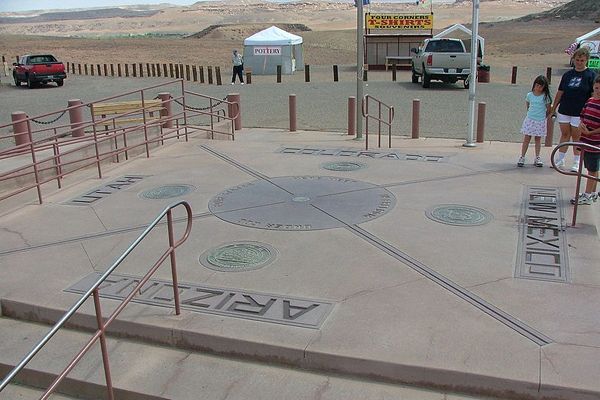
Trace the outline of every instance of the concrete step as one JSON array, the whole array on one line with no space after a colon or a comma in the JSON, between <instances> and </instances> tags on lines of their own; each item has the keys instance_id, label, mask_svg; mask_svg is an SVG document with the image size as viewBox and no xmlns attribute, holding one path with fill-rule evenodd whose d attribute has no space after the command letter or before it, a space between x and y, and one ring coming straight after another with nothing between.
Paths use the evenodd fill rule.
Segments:
<instances>
[{"instance_id":1,"label":"concrete step","mask_svg":"<svg viewBox=\"0 0 600 400\"><path fill-rule=\"evenodd\" d=\"M28 386L20 385L9 384L1 394L0 392L0 399L4 396L8 399L17 400L21 400L38 399L42 396L43 392L42 390ZM52 400L76 400L76 398L63 395L59 394L52 395Z\"/></svg>"},{"instance_id":2,"label":"concrete step","mask_svg":"<svg viewBox=\"0 0 600 400\"><path fill-rule=\"evenodd\" d=\"M325 399L329 400L366 399L455 400L493 400L489 397L474 397L364 380L329 374L321 374L261 363L231 359L117 338L109 338L110 364L116 399L120 400L205 399L251 400L256 399ZM89 333L64 328L52 340L30 363L25 372L18 375L19 384L41 387L57 374L90 336ZM0 371L4 375L49 330L49 326L0 317L0 329L3 333L3 339L0 343ZM68 380L58 390L66 395L86 399L105 399L104 378L99 346L94 346L69 375ZM1 400L39 398L39 391L21 386L12 385L0 394ZM59 396L52 399L69 399L69 397Z\"/></svg>"}]
</instances>

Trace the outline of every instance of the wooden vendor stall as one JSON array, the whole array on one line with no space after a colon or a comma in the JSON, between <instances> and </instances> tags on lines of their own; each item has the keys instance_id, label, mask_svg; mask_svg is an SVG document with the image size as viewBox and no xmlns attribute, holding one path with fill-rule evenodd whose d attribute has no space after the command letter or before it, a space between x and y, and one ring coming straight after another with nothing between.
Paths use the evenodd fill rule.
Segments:
<instances>
[{"instance_id":1,"label":"wooden vendor stall","mask_svg":"<svg viewBox=\"0 0 600 400\"><path fill-rule=\"evenodd\" d=\"M410 49L418 46L423 40L433 37L433 12L427 13L365 13L365 32L364 38L365 53L365 64L368 64L369 69L388 69L394 65L398 68L409 69L411 64L411 56Z\"/></svg>"}]
</instances>

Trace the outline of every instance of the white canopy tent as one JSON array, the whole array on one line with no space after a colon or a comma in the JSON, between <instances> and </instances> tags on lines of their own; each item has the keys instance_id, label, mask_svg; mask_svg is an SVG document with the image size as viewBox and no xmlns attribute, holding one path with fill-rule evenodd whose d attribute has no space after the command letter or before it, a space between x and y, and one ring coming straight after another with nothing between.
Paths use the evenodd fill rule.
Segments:
<instances>
[{"instance_id":1,"label":"white canopy tent","mask_svg":"<svg viewBox=\"0 0 600 400\"><path fill-rule=\"evenodd\" d=\"M460 39L462 39L465 45L467 52L470 52L471 46L471 37L472 33L470 29L467 28L461 24L454 24L441 32L433 36L436 38L445 37L450 37ZM478 35L479 49L478 57L483 60L485 45L485 39ZM457 31L463 33L463 37L459 37L459 35L456 35Z\"/></svg>"},{"instance_id":2,"label":"white canopy tent","mask_svg":"<svg viewBox=\"0 0 600 400\"><path fill-rule=\"evenodd\" d=\"M296 70L303 70L303 49L302 45L303 41L302 37L287 32L275 26L271 27L256 33L244 40L244 66L251 68L253 74L263 75L274 74L277 72L277 65L281 65L282 74L292 74Z\"/></svg>"}]
</instances>

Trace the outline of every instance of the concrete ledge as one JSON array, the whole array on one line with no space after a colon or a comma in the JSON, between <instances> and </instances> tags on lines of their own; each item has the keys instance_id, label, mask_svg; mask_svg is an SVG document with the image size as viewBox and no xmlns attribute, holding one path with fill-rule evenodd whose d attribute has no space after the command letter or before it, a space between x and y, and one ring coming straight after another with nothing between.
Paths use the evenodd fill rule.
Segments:
<instances>
[{"instance_id":1,"label":"concrete ledge","mask_svg":"<svg viewBox=\"0 0 600 400\"><path fill-rule=\"evenodd\" d=\"M281 346L275 343L242 340L168 326L163 326L119 319L113 323L108 333L111 337L138 341L150 345L162 345L172 347L182 351L196 351L241 360L288 366L319 373L336 373L357 378L397 384L405 384L442 391L467 393L473 395L492 396L504 399L570 399L593 400L600 398L600 392L587 391L581 388L546 384L540 387L539 383L471 373L463 371L448 370L374 359L360 358L331 353L307 351L300 347L296 348ZM63 315L63 310L4 299L0 299L0 303L3 316L22 321L53 324ZM93 332L96 326L95 318L92 314L77 313L68 325L69 329L78 329ZM30 371L31 377L22 382L36 386L39 372Z\"/></svg>"}]
</instances>

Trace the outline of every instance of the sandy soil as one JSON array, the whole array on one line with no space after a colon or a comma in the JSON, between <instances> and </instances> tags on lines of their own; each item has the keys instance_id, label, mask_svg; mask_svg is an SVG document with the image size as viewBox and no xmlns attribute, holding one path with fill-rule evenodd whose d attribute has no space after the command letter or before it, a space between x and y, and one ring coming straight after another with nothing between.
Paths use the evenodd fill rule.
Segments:
<instances>
[{"instance_id":1,"label":"sandy soil","mask_svg":"<svg viewBox=\"0 0 600 400\"><path fill-rule=\"evenodd\" d=\"M0 24L0 52L11 62L16 55L39 52L51 52L62 60L80 63L176 62L202 65L229 66L230 49L242 47L243 38L273 24L304 24L312 30L298 33L304 37L305 62L312 65L348 65L356 63L356 9L348 4L316 2L298 5L256 4L249 6L247 1L224 3L198 3L191 7L175 7L164 9L155 16L143 18L116 18L82 21L59 21L41 24ZM565 20L522 22L507 21L513 18L550 9L566 0L495 0L481 2L480 33L486 40L486 63L499 66L519 65L564 67L567 58L563 51L576 37L597 27L597 24ZM463 2L452 5L435 5L434 10L434 29L438 32L454 23L471 24L471 2ZM226 25L200 38L124 37L128 35L182 33L192 34L214 24ZM371 5L371 12L421 10L412 5Z\"/></svg>"}]
</instances>

